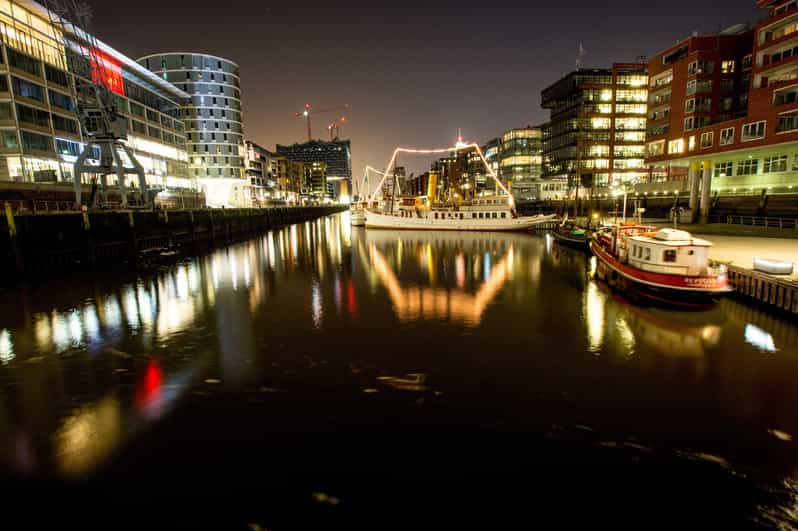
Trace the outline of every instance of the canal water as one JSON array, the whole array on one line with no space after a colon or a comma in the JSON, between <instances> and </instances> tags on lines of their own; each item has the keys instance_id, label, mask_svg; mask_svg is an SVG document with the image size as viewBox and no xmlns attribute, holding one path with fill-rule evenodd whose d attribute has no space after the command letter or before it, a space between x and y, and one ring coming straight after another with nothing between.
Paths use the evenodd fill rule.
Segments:
<instances>
[{"instance_id":1,"label":"canal water","mask_svg":"<svg viewBox=\"0 0 798 531\"><path fill-rule=\"evenodd\" d=\"M696 508L715 521L765 527L797 524L798 495L798 326L729 298L710 311L687 313L633 305L590 278L592 259L543 235L369 231L349 226L348 213L273 231L247 242L140 275L125 272L61 279L2 293L0 313L0 470L10 486L54 480L58 485L144 484L157 491L213 496L243 485L268 489L269 494L235 512L266 520L285 511L344 510L352 517L367 505L401 513L430 503L430 496L383 497L376 485L420 485L422 480L461 480L473 486L457 508L500 490L509 507L526 507L543 477L534 465L553 465L545 475L550 494L572 509L591 499L634 502L669 515ZM619 472L626 465L653 464L654 474ZM620 474L630 481L619 490L603 491ZM614 465L612 470L584 472L589 464ZM578 463L579 473L563 468Z\"/></svg>"}]
</instances>

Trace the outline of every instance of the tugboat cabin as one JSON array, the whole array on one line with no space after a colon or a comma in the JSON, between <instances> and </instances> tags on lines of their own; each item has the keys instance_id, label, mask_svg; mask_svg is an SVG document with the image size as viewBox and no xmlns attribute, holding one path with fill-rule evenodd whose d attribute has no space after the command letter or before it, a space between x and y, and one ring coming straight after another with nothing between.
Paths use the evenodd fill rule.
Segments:
<instances>
[{"instance_id":1,"label":"tugboat cabin","mask_svg":"<svg viewBox=\"0 0 798 531\"><path fill-rule=\"evenodd\" d=\"M649 272L676 275L696 276L705 274L709 261L709 249L712 244L706 240L694 238L689 232L666 228L657 230L649 227L638 227L620 227L618 231L617 246L617 254L620 261L638 269Z\"/></svg>"}]
</instances>

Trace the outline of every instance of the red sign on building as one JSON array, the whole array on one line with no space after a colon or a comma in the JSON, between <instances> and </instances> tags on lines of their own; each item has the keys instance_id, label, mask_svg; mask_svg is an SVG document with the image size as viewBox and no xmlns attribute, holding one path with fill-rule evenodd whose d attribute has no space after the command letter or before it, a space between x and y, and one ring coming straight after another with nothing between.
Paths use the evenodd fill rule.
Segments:
<instances>
[{"instance_id":1,"label":"red sign on building","mask_svg":"<svg viewBox=\"0 0 798 531\"><path fill-rule=\"evenodd\" d=\"M93 55L91 67L92 67L92 82L103 85L113 92L122 96L126 96L123 81L121 64L106 54L100 51L95 49Z\"/></svg>"}]
</instances>

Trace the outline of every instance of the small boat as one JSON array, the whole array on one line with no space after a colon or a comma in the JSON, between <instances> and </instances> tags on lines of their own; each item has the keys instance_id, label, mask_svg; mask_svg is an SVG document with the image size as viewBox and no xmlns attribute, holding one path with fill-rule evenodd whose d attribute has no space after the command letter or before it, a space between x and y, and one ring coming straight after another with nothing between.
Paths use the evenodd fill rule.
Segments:
<instances>
[{"instance_id":1,"label":"small boat","mask_svg":"<svg viewBox=\"0 0 798 531\"><path fill-rule=\"evenodd\" d=\"M565 221L556 227L552 232L552 237L559 243L588 252L592 231L580 227L574 223Z\"/></svg>"},{"instance_id":2,"label":"small boat","mask_svg":"<svg viewBox=\"0 0 798 531\"><path fill-rule=\"evenodd\" d=\"M529 230L540 224L553 220L556 215L518 216L508 196L478 197L462 204L443 206L431 206L421 198L403 198L390 213L372 208L366 209L366 227L374 229L444 230L461 231L524 231Z\"/></svg>"},{"instance_id":3,"label":"small boat","mask_svg":"<svg viewBox=\"0 0 798 531\"><path fill-rule=\"evenodd\" d=\"M637 296L661 303L690 306L702 306L713 303L720 296L731 291L728 284L727 269L725 265L714 265L710 262L708 254L712 244L708 241L695 238L686 231L665 228L661 229L633 224L606 227L596 233L590 243L590 248L597 259L595 274L600 279L628 295Z\"/></svg>"}]
</instances>

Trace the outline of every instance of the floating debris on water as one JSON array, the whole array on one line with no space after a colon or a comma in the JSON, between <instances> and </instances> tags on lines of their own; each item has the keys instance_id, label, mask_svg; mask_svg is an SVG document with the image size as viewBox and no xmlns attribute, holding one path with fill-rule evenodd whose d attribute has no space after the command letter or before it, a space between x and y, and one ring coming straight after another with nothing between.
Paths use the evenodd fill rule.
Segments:
<instances>
[{"instance_id":1,"label":"floating debris on water","mask_svg":"<svg viewBox=\"0 0 798 531\"><path fill-rule=\"evenodd\" d=\"M423 392L429 389L425 384L428 375L421 373L412 373L403 378L387 376L377 378L377 381L385 385L401 390L416 392Z\"/></svg>"},{"instance_id":2,"label":"floating debris on water","mask_svg":"<svg viewBox=\"0 0 798 531\"><path fill-rule=\"evenodd\" d=\"M769 434L781 441L787 442L791 442L793 439L792 435L781 431L772 429L773 430L767 430Z\"/></svg>"},{"instance_id":3,"label":"floating debris on water","mask_svg":"<svg viewBox=\"0 0 798 531\"><path fill-rule=\"evenodd\" d=\"M105 354L117 357L123 359L131 359L133 356L127 353L113 347L107 347L101 351Z\"/></svg>"},{"instance_id":4,"label":"floating debris on water","mask_svg":"<svg viewBox=\"0 0 798 531\"><path fill-rule=\"evenodd\" d=\"M340 502L339 498L334 497L322 492L317 492L312 495L313 500L319 503L325 503L333 506L337 506Z\"/></svg>"},{"instance_id":5,"label":"floating debris on water","mask_svg":"<svg viewBox=\"0 0 798 531\"><path fill-rule=\"evenodd\" d=\"M217 379L206 379L205 382L207 384L220 384L222 383L221 380Z\"/></svg>"}]
</instances>

